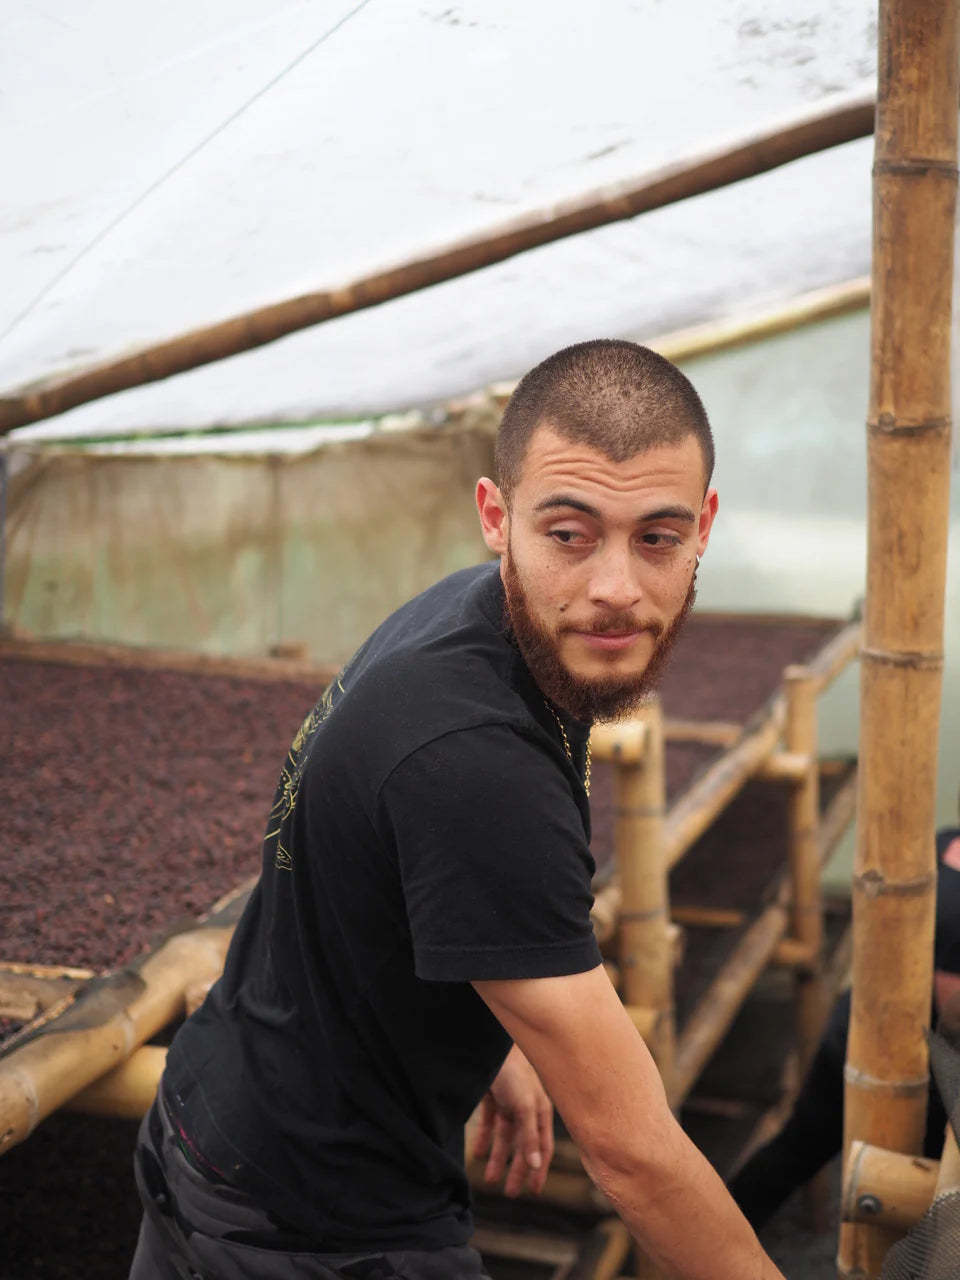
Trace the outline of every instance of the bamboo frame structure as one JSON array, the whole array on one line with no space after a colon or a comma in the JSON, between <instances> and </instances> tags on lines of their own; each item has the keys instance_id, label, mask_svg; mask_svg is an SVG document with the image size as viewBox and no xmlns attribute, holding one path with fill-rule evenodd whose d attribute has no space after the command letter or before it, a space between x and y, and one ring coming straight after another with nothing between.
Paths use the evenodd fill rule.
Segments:
<instances>
[{"instance_id":1,"label":"bamboo frame structure","mask_svg":"<svg viewBox=\"0 0 960 1280\"><path fill-rule=\"evenodd\" d=\"M722 722L664 721L659 704L652 704L641 720L593 731L593 757L614 765L616 801L615 836L620 878L597 895L597 909L608 905L607 938L612 947L610 970L632 1019L658 1061L674 1107L682 1103L764 966L777 960L778 948L792 943L794 949L778 958L799 973L812 971L811 948L789 937L790 897L788 886L750 928L699 1003L682 1036L676 1034L673 989L680 930L668 911L669 814L665 813L664 740L672 734L672 741L702 743L719 749L728 765L720 776L708 769L704 802L713 806L719 785L728 802L750 778L766 775L774 786L802 787L797 766L768 768L771 761L802 760L804 769L819 767L809 743L791 744L788 737L789 695L781 694L745 728ZM142 1113L155 1094L165 1052L150 1044L134 1050L124 1061L94 1052L92 1066L78 1074L75 1053L86 1049L59 1036L45 1039L64 1046L46 1066L59 1072L58 1093L42 1078L37 1089L36 1119L56 1106L100 1115L132 1118ZM46 661L178 667L204 674L245 673L268 680L306 673L317 679L318 665L272 659L200 659L154 650L119 650L116 646L0 642L0 654ZM572 1212L607 1215L612 1208L587 1177L577 1154L559 1152L541 1199ZM816 694L855 656L855 623L827 643L803 671L801 683ZM846 793L838 795L813 835L816 861L825 860L851 814L847 798L841 822L830 818ZM0 1128L11 1127L3 1090L5 1065L34 1071L29 1043L0 1058ZM191 963L188 975L180 974L168 1009L182 1010L189 984L204 977ZM691 927L718 924L706 906L677 911L678 919ZM611 1236L604 1266L619 1271L629 1240ZM481 1166L471 1161L467 1173L476 1191L485 1190ZM96 1031L115 1030L130 1017L129 1004L117 1021L101 1020ZM726 912L723 923L741 928L748 918ZM122 1057L142 1037L126 1034ZM20 1120L16 1141L27 1135L28 1126ZM569 1274L580 1275L582 1258ZM583 1268L584 1279L600 1273ZM637 1258L638 1267L648 1268L647 1259Z\"/></svg>"},{"instance_id":2,"label":"bamboo frame structure","mask_svg":"<svg viewBox=\"0 0 960 1280\"><path fill-rule=\"evenodd\" d=\"M641 791L645 760L650 759L647 786L653 789L665 728L657 727L658 706L645 720L593 733L595 757L613 762L618 810L627 810L631 821L617 822L615 838L618 875L597 893L592 915L599 941L619 962L622 998L659 1064L668 1095L674 1108L682 1104L762 972L772 963L792 968L798 982L797 1032L800 1074L814 1052L840 971L835 965L822 970L823 914L819 872L854 815L855 777L842 786L820 818L816 700L858 654L863 631L856 619L840 630L806 666L786 669L783 690L733 741L727 727L698 739L693 726L682 724L679 740L721 742L727 749L663 816L653 795ZM691 926L748 928L678 1034L673 1009L673 961L662 923L670 915L667 874L752 777L788 786L789 866L773 902L751 923L744 913L684 905L673 919ZM637 954L643 954L646 979L635 973ZM638 935L644 939L641 953L635 940Z\"/></svg>"},{"instance_id":3,"label":"bamboo frame structure","mask_svg":"<svg viewBox=\"0 0 960 1280\"><path fill-rule=\"evenodd\" d=\"M43 1119L126 1059L144 1042L176 1019L183 1011L184 992L190 983L219 975L236 920L249 890L249 886L230 894L198 926L173 935L133 967L87 982L52 1020L39 1019L5 1042L0 1051L0 1154L23 1141Z\"/></svg>"},{"instance_id":4,"label":"bamboo frame structure","mask_svg":"<svg viewBox=\"0 0 960 1280\"><path fill-rule=\"evenodd\" d=\"M870 400L867 427L869 508L867 586L861 680L859 817L853 883L854 954L852 1003L845 1087L845 1149L857 1140L896 1151L918 1153L923 1136L928 1068L924 1034L930 1007L936 878L933 841L938 723L940 711L949 482L950 418L950 345L957 172L958 10L954 0L881 0L875 141ZM857 1222L843 1227L837 1262L841 1276L876 1277L896 1231Z\"/></svg>"},{"instance_id":5,"label":"bamboo frame structure","mask_svg":"<svg viewBox=\"0 0 960 1280\"><path fill-rule=\"evenodd\" d=\"M307 294L246 313L119 358L50 378L0 397L0 434L108 395L165 378L267 344L296 331L382 303L505 260L527 250L649 211L756 175L802 157L870 134L873 127L873 99L857 96L836 107L811 111L790 125L756 135L737 146L721 149L663 169L634 182L625 182L525 215L481 236L454 244L431 254L329 290Z\"/></svg>"}]
</instances>

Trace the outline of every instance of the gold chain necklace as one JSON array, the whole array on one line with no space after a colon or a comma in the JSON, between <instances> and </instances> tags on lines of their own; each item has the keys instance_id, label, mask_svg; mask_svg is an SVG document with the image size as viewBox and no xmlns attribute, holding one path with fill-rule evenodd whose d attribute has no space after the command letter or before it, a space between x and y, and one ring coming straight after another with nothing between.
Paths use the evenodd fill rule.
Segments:
<instances>
[{"instance_id":1,"label":"gold chain necklace","mask_svg":"<svg viewBox=\"0 0 960 1280\"><path fill-rule=\"evenodd\" d=\"M545 697L544 702L554 719L558 727L567 759L572 764L572 753L568 737L560 716L549 701ZM591 774L591 744L588 736L586 747L584 782L585 795L590 796Z\"/></svg>"}]
</instances>

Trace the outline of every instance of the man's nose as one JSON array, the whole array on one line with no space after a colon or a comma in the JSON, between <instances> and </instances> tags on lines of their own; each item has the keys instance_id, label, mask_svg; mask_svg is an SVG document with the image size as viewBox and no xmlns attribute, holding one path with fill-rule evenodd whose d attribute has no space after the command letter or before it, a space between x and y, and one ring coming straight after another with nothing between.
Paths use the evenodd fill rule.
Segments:
<instances>
[{"instance_id":1,"label":"man's nose","mask_svg":"<svg viewBox=\"0 0 960 1280\"><path fill-rule=\"evenodd\" d=\"M589 586L590 601L593 605L620 611L625 611L634 608L642 598L638 565L628 551L609 548L604 550L595 560Z\"/></svg>"}]
</instances>

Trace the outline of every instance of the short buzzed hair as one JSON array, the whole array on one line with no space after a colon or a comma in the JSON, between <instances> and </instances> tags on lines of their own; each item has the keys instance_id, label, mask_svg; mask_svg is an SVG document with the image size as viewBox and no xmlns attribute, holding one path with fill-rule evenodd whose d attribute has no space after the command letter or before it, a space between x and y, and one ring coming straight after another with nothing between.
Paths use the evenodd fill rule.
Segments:
<instances>
[{"instance_id":1,"label":"short buzzed hair","mask_svg":"<svg viewBox=\"0 0 960 1280\"><path fill-rule=\"evenodd\" d=\"M658 446L679 444L692 435L700 442L708 485L715 465L713 437L705 409L691 382L673 363L648 348L626 340L600 339L568 346L544 360L522 378L505 407L497 437L495 459L499 487L508 501L519 480L531 436L540 425L548 425L566 439L587 444L618 463Z\"/></svg>"}]
</instances>

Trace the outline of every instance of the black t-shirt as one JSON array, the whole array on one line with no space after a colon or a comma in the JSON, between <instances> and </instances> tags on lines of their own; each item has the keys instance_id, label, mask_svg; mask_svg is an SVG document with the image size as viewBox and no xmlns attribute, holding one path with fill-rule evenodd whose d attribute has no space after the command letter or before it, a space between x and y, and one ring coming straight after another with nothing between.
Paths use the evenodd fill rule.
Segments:
<instances>
[{"instance_id":1,"label":"black t-shirt","mask_svg":"<svg viewBox=\"0 0 960 1280\"><path fill-rule=\"evenodd\" d=\"M189 1138L228 1181L250 1193L278 1218L326 1249L431 1247L464 1242L472 1229L462 1150L464 1124L502 1064L510 1040L469 983L474 980L557 976L589 970L601 962L589 916L594 865L589 849L589 811L582 781L588 726L564 720L573 760L568 760L553 716L503 625L503 593L496 564L456 573L399 610L372 635L309 715L288 754L265 837L262 875L238 926L222 977L200 1010L180 1028L168 1055L164 1092Z\"/></svg>"}]
</instances>

